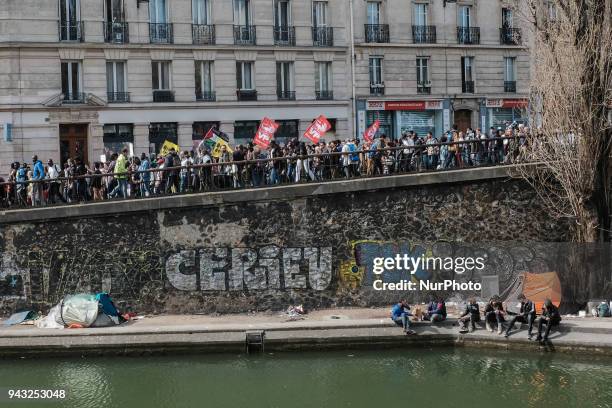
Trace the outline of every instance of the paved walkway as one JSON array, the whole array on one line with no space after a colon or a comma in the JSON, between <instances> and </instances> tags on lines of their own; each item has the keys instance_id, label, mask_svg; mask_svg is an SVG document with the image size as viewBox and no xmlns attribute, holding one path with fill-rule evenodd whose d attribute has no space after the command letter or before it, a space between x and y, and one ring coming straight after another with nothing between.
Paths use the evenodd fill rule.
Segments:
<instances>
[{"instance_id":1,"label":"paved walkway","mask_svg":"<svg viewBox=\"0 0 612 408\"><path fill-rule=\"evenodd\" d=\"M290 321L287 315L279 313L266 313L216 316L192 315L145 317L116 327L81 329L41 329L26 325L19 325L10 327L0 326L0 356L35 354L123 354L157 352L245 352L245 331L265 330L265 350L277 350L398 346L406 345L431 346L435 345L510 348L583 352L612 355L612 319L577 318L565 317L559 329L552 331L549 345L541 346L535 342L527 340L525 324L520 330L515 330L508 339L481 329L471 334L459 334L456 319L450 318L441 324L432 325L428 322L414 322L415 336L407 336L389 320L388 309L333 309L315 311L306 315L300 320Z\"/></svg>"}]
</instances>

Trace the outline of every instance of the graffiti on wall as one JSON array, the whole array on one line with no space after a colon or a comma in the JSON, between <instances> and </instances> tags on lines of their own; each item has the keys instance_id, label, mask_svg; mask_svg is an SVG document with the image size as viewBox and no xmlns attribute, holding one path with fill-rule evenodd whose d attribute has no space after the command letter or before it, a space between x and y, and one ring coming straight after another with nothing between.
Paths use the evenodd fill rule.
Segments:
<instances>
[{"instance_id":1,"label":"graffiti on wall","mask_svg":"<svg viewBox=\"0 0 612 408\"><path fill-rule=\"evenodd\" d=\"M304 247L284 248L271 245L258 248L231 248L223 247L182 250L167 257L165 265L167 277L172 286L182 291L232 291L278 289L311 289L319 291L327 289L332 281L332 247Z\"/></svg>"}]
</instances>

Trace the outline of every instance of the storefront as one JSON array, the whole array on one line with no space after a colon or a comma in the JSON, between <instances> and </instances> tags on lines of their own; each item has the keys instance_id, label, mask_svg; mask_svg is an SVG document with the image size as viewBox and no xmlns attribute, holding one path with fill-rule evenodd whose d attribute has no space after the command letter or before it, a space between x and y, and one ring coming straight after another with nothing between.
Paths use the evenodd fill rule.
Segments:
<instances>
[{"instance_id":1,"label":"storefront","mask_svg":"<svg viewBox=\"0 0 612 408\"><path fill-rule=\"evenodd\" d=\"M485 104L487 115L487 128L490 127L500 128L504 129L514 123L519 124L528 122L527 108L528 104L528 99L486 99Z\"/></svg>"},{"instance_id":2,"label":"storefront","mask_svg":"<svg viewBox=\"0 0 612 408\"><path fill-rule=\"evenodd\" d=\"M379 130L378 135L384 134L394 139L399 139L404 132L412 131L416 132L418 136L425 137L429 131L435 135L437 130L441 130L443 126L443 100L415 101L380 101L370 100L366 102L365 126L369 127L374 121L379 120L381 125Z\"/></svg>"},{"instance_id":3,"label":"storefront","mask_svg":"<svg viewBox=\"0 0 612 408\"><path fill-rule=\"evenodd\" d=\"M166 140L178 145L178 140L177 123L151 123L149 126L149 154L159 154L162 146Z\"/></svg>"},{"instance_id":4,"label":"storefront","mask_svg":"<svg viewBox=\"0 0 612 408\"><path fill-rule=\"evenodd\" d=\"M133 124L105 124L103 127L103 155L100 157L101 161L105 161L109 160L113 154L120 154L124 148L127 148L130 156L134 155L134 145Z\"/></svg>"}]
</instances>

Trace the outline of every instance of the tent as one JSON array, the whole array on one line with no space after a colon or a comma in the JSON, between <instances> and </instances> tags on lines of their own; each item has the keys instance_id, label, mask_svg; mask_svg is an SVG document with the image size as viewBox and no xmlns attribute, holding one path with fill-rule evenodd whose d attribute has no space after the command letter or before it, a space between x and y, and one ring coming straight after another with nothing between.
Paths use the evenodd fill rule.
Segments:
<instances>
[{"instance_id":1,"label":"tent","mask_svg":"<svg viewBox=\"0 0 612 408\"><path fill-rule=\"evenodd\" d=\"M107 293L99 293L95 295L88 294L67 295L60 303L55 314L55 322L66 327L75 324L85 327L104 327L116 325L123 323L126 320L119 314L110 297Z\"/></svg>"},{"instance_id":2,"label":"tent","mask_svg":"<svg viewBox=\"0 0 612 408\"><path fill-rule=\"evenodd\" d=\"M502 301L507 304L507 309L514 312L518 312L518 295L522 294L528 299L534 302L538 313L541 313L544 302L548 297L558 308L561 302L561 296L562 292L560 280L556 272L534 273L528 273L526 272L518 276L501 295Z\"/></svg>"}]
</instances>

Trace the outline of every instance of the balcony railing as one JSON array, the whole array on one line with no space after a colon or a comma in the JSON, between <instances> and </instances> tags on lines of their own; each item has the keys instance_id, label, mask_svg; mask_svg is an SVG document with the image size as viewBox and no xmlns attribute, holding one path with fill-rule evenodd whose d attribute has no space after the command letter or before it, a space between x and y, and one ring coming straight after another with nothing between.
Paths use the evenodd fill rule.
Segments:
<instances>
[{"instance_id":1,"label":"balcony railing","mask_svg":"<svg viewBox=\"0 0 612 408\"><path fill-rule=\"evenodd\" d=\"M277 94L278 100L294 100L296 99L296 95L295 91L277 90Z\"/></svg>"},{"instance_id":2,"label":"balcony railing","mask_svg":"<svg viewBox=\"0 0 612 408\"><path fill-rule=\"evenodd\" d=\"M390 39L389 38L389 24L365 24L365 41L368 43L389 43Z\"/></svg>"},{"instance_id":3,"label":"balcony railing","mask_svg":"<svg viewBox=\"0 0 612 408\"><path fill-rule=\"evenodd\" d=\"M436 26L412 25L412 31L413 43L436 43L437 41L436 30Z\"/></svg>"},{"instance_id":4,"label":"balcony railing","mask_svg":"<svg viewBox=\"0 0 612 408\"><path fill-rule=\"evenodd\" d=\"M81 104L85 103L85 99L86 97L84 93L76 92L72 92L74 93L65 93L63 97L63 103L66 104Z\"/></svg>"},{"instance_id":5,"label":"balcony railing","mask_svg":"<svg viewBox=\"0 0 612 408\"><path fill-rule=\"evenodd\" d=\"M234 25L234 43L237 45L256 45L256 26L250 25Z\"/></svg>"},{"instance_id":6,"label":"balcony railing","mask_svg":"<svg viewBox=\"0 0 612 408\"><path fill-rule=\"evenodd\" d=\"M500 28L500 40L501 44L506 45L522 45L522 34L520 28Z\"/></svg>"},{"instance_id":7,"label":"balcony railing","mask_svg":"<svg viewBox=\"0 0 612 408\"><path fill-rule=\"evenodd\" d=\"M105 42L110 43L116 43L118 44L129 43L129 26L127 22L104 22L105 36Z\"/></svg>"},{"instance_id":8,"label":"balcony railing","mask_svg":"<svg viewBox=\"0 0 612 408\"><path fill-rule=\"evenodd\" d=\"M418 82L417 85L417 93L420 94L431 94L431 82Z\"/></svg>"},{"instance_id":9,"label":"balcony railing","mask_svg":"<svg viewBox=\"0 0 612 408\"><path fill-rule=\"evenodd\" d=\"M329 47L333 46L333 27L312 27L313 44L314 46L325 47Z\"/></svg>"},{"instance_id":10,"label":"balcony railing","mask_svg":"<svg viewBox=\"0 0 612 408\"><path fill-rule=\"evenodd\" d=\"M59 35L60 41L80 42L84 41L84 36L83 21L76 21L78 22L68 24L65 22L59 22Z\"/></svg>"},{"instance_id":11,"label":"balcony railing","mask_svg":"<svg viewBox=\"0 0 612 408\"><path fill-rule=\"evenodd\" d=\"M326 91L315 91L315 95L317 100L333 100L333 91L329 90L324 90Z\"/></svg>"},{"instance_id":12,"label":"balcony railing","mask_svg":"<svg viewBox=\"0 0 612 408\"><path fill-rule=\"evenodd\" d=\"M462 93L474 93L474 81L463 81L462 86Z\"/></svg>"},{"instance_id":13,"label":"balcony railing","mask_svg":"<svg viewBox=\"0 0 612 408\"><path fill-rule=\"evenodd\" d=\"M216 99L216 95L214 91L196 91L196 100L199 101L215 101Z\"/></svg>"},{"instance_id":14,"label":"balcony railing","mask_svg":"<svg viewBox=\"0 0 612 408\"><path fill-rule=\"evenodd\" d=\"M370 84L370 94L373 95L384 95L385 91L385 85L383 84Z\"/></svg>"},{"instance_id":15,"label":"balcony railing","mask_svg":"<svg viewBox=\"0 0 612 408\"><path fill-rule=\"evenodd\" d=\"M192 24L192 36L193 44L200 44L215 45L215 25L202 25Z\"/></svg>"},{"instance_id":16,"label":"balcony railing","mask_svg":"<svg viewBox=\"0 0 612 408\"><path fill-rule=\"evenodd\" d=\"M173 43L173 28L172 24L168 23L149 23L149 27L150 41L152 43L169 44Z\"/></svg>"},{"instance_id":17,"label":"balcony railing","mask_svg":"<svg viewBox=\"0 0 612 408\"><path fill-rule=\"evenodd\" d=\"M154 90L153 93L153 102L174 102L175 100L175 96L174 91L170 90Z\"/></svg>"},{"instance_id":18,"label":"balcony railing","mask_svg":"<svg viewBox=\"0 0 612 408\"><path fill-rule=\"evenodd\" d=\"M255 90L237 90L237 99L240 101L256 101L257 99L257 91Z\"/></svg>"},{"instance_id":19,"label":"balcony railing","mask_svg":"<svg viewBox=\"0 0 612 408\"><path fill-rule=\"evenodd\" d=\"M504 91L508 93L515 93L516 91L516 81L504 81Z\"/></svg>"},{"instance_id":20,"label":"balcony railing","mask_svg":"<svg viewBox=\"0 0 612 408\"><path fill-rule=\"evenodd\" d=\"M296 43L295 38L295 27L291 26L279 26L274 28L274 41L275 45L290 46L295 46Z\"/></svg>"},{"instance_id":21,"label":"balcony railing","mask_svg":"<svg viewBox=\"0 0 612 408\"><path fill-rule=\"evenodd\" d=\"M480 27L457 27L457 40L459 44L480 44Z\"/></svg>"},{"instance_id":22,"label":"balcony railing","mask_svg":"<svg viewBox=\"0 0 612 408\"><path fill-rule=\"evenodd\" d=\"M128 103L130 100L130 94L126 92L108 92L107 95L107 99L108 103Z\"/></svg>"}]
</instances>

